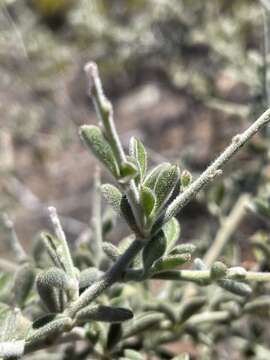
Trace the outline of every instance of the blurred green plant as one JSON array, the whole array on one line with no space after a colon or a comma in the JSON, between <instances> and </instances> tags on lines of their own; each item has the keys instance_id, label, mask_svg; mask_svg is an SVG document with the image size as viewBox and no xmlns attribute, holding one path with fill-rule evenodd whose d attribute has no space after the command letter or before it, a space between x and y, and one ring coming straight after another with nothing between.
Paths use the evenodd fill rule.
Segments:
<instances>
[{"instance_id":1,"label":"blurred green plant","mask_svg":"<svg viewBox=\"0 0 270 360\"><path fill-rule=\"evenodd\" d=\"M45 351L49 346L67 343L71 345L74 359L90 358L105 359L143 359L152 355L172 359L189 359L188 355L178 355L162 346L180 338L185 334L190 334L195 341L207 345L222 336L229 326L230 332L225 336L242 337L232 325L246 314L269 316L270 296L259 291L259 284L270 282L270 273L262 270L249 271L240 266L228 267L213 256L209 259L193 258L196 248L192 243L176 245L180 235L180 226L176 217L198 192L222 173L221 167L264 126L270 122L270 110L265 111L245 132L236 135L228 146L202 174L194 180L189 172L167 162L158 165L153 169L148 170L146 150L140 140L131 137L128 154L123 147L114 124L112 105L104 95L96 64L90 63L85 66L89 87L89 93L94 103L99 120L98 126L85 125L80 128L80 136L88 148L112 175L117 183L100 185L100 172L96 171L91 236L85 241L76 243L74 249L70 249L55 208L49 207L49 215L54 228L54 234L42 232L34 244L31 256L26 253L19 241L12 222L6 215L3 223L10 234L10 243L18 264L0 258L0 265L3 270L0 275L0 357L4 359L18 358L41 349ZM100 194L126 222L132 233L116 246L104 240L114 223L114 217L102 214ZM258 198L252 206L255 212L269 218L269 203ZM187 296L187 292L178 286L178 282L189 282L202 288L200 295ZM169 280L171 285L165 285L159 295L155 297L149 286L151 280ZM257 240L253 244L269 259L269 241ZM215 296L208 301L205 291L210 284L215 284ZM77 349L74 344L76 340L84 340L85 349ZM210 326L212 334L211 340L203 331L205 325ZM237 211L247 205L246 199L238 205Z\"/></svg>"}]
</instances>

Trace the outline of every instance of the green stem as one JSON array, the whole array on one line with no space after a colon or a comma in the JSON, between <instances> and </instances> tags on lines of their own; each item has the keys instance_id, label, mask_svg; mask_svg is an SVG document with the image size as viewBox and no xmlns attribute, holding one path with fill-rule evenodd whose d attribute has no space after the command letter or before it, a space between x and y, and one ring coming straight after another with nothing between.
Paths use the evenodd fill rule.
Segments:
<instances>
[{"instance_id":1,"label":"green stem","mask_svg":"<svg viewBox=\"0 0 270 360\"><path fill-rule=\"evenodd\" d=\"M151 279L175 280L176 281L185 281L198 282L205 281L214 282L211 278L211 274L210 270L172 270L170 271L162 272L154 275ZM270 272L258 272L248 271L240 278L236 278L238 272L234 273L233 267L232 269L228 269L228 274L222 278L224 280L228 279L232 280L243 281L269 282L270 282Z\"/></svg>"}]
</instances>

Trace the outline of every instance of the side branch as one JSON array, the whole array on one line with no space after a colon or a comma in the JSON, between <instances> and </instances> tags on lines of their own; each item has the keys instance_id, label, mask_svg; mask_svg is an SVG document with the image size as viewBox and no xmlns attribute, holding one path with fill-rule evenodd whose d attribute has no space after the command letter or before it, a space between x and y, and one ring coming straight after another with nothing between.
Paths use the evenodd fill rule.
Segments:
<instances>
[{"instance_id":1,"label":"side branch","mask_svg":"<svg viewBox=\"0 0 270 360\"><path fill-rule=\"evenodd\" d=\"M224 151L185 191L176 198L169 206L166 211L162 220L162 223L165 223L180 212L187 203L206 185L217 175L221 167L231 159L234 154L238 152L240 148L248 142L250 138L254 135L264 126L270 121L270 109L268 109L246 130L241 134L234 136L231 143Z\"/></svg>"}]
</instances>

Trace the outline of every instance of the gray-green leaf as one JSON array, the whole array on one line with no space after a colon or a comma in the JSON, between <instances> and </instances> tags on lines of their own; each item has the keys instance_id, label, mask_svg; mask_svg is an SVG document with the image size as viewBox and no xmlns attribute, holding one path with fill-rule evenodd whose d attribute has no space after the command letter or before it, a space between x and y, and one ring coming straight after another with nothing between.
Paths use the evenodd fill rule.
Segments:
<instances>
[{"instance_id":1,"label":"gray-green leaf","mask_svg":"<svg viewBox=\"0 0 270 360\"><path fill-rule=\"evenodd\" d=\"M118 213L120 212L120 208L122 197L122 195L120 191L114 186L110 184L103 184L101 187L101 192L103 196L107 201L112 208Z\"/></svg>"},{"instance_id":2,"label":"gray-green leaf","mask_svg":"<svg viewBox=\"0 0 270 360\"><path fill-rule=\"evenodd\" d=\"M141 204L145 214L146 218L149 218L152 213L156 203L156 198L154 192L149 188L145 186L142 186L140 190L140 198Z\"/></svg>"},{"instance_id":3,"label":"gray-green leaf","mask_svg":"<svg viewBox=\"0 0 270 360\"><path fill-rule=\"evenodd\" d=\"M178 167L174 165L172 167L172 165L162 170L158 177L154 190L157 200L156 207L157 211L160 211L163 207L170 197L176 185L179 181L180 173L180 171Z\"/></svg>"},{"instance_id":4,"label":"gray-green leaf","mask_svg":"<svg viewBox=\"0 0 270 360\"><path fill-rule=\"evenodd\" d=\"M163 231L161 230L158 234L153 237L146 245L143 250L143 264L145 272L147 272L155 261L160 258L162 257L166 250L166 239Z\"/></svg>"},{"instance_id":5,"label":"gray-green leaf","mask_svg":"<svg viewBox=\"0 0 270 360\"><path fill-rule=\"evenodd\" d=\"M147 168L147 154L143 144L142 143L142 142L134 137L132 137L130 141L129 150L130 156L131 156L136 159L137 162L140 170L140 174L141 180L144 178Z\"/></svg>"},{"instance_id":6,"label":"gray-green leaf","mask_svg":"<svg viewBox=\"0 0 270 360\"><path fill-rule=\"evenodd\" d=\"M117 179L119 175L119 168L117 162L110 144L105 138L100 128L96 126L92 125L83 125L80 129L80 136L91 150L96 157L107 167Z\"/></svg>"}]
</instances>

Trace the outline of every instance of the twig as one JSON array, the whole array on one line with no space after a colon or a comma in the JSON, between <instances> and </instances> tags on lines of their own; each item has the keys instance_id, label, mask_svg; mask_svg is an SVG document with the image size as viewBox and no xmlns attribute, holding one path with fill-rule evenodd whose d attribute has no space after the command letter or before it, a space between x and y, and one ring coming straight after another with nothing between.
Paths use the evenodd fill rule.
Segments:
<instances>
[{"instance_id":1,"label":"twig","mask_svg":"<svg viewBox=\"0 0 270 360\"><path fill-rule=\"evenodd\" d=\"M238 199L236 203L230 213L223 222L216 235L215 239L206 253L203 259L204 264L209 267L218 259L224 248L227 243L241 222L246 213L246 208L248 204L249 200L249 195L243 193ZM186 299L196 295L197 290L193 283L189 283L185 289L183 297Z\"/></svg>"},{"instance_id":2,"label":"twig","mask_svg":"<svg viewBox=\"0 0 270 360\"><path fill-rule=\"evenodd\" d=\"M92 249L95 256L96 265L98 265L100 261L102 253L102 228L101 207L101 203L100 180L100 170L97 166L94 176L94 182L92 202L93 202L92 210L93 212L91 222L93 229L93 234L91 244Z\"/></svg>"},{"instance_id":3,"label":"twig","mask_svg":"<svg viewBox=\"0 0 270 360\"><path fill-rule=\"evenodd\" d=\"M169 205L162 220L162 223L165 223L173 217L177 215L190 200L217 175L221 167L231 159L233 155L237 153L243 145L247 143L250 138L254 135L264 126L270 121L270 109L268 109L247 129L241 134L234 136L231 143L211 165L182 193ZM159 226L162 224L158 224Z\"/></svg>"},{"instance_id":4,"label":"twig","mask_svg":"<svg viewBox=\"0 0 270 360\"><path fill-rule=\"evenodd\" d=\"M18 262L22 262L26 260L28 257L26 253L17 236L14 226L14 224L8 216L7 214L3 214L3 219L5 227L9 230L10 234L9 240L10 246L15 255Z\"/></svg>"},{"instance_id":5,"label":"twig","mask_svg":"<svg viewBox=\"0 0 270 360\"><path fill-rule=\"evenodd\" d=\"M200 283L202 281L212 282L211 275L211 270L170 270L172 271L163 272L155 275L151 278L154 279L172 280L177 281L191 281L196 283ZM261 272L245 271L245 275L240 278L236 281L247 281L266 282L270 282L270 272ZM221 280L230 280L234 279L237 274L233 268L228 269L228 273Z\"/></svg>"},{"instance_id":6,"label":"twig","mask_svg":"<svg viewBox=\"0 0 270 360\"><path fill-rule=\"evenodd\" d=\"M92 62L86 64L84 69L88 80L89 94L93 100L99 119L104 128L111 145L118 164L120 169L124 162L126 162L126 157L118 135L115 126L113 116L113 109L111 104L109 100L105 97L102 86L98 71L97 65ZM139 201L139 194L135 184L134 180L131 180L125 184L122 184L127 196L138 226L142 231L142 223L141 214L142 214Z\"/></svg>"},{"instance_id":7,"label":"twig","mask_svg":"<svg viewBox=\"0 0 270 360\"><path fill-rule=\"evenodd\" d=\"M8 260L1 258L0 259L0 271L7 272L15 272L17 269L17 264L14 263Z\"/></svg>"},{"instance_id":8,"label":"twig","mask_svg":"<svg viewBox=\"0 0 270 360\"><path fill-rule=\"evenodd\" d=\"M75 301L67 311L68 316L73 317L77 312L79 310L94 300L105 290L112 285L122 277L122 273L143 247L145 242L137 238L128 248L125 252L111 268L105 273L103 277L83 292L77 301Z\"/></svg>"},{"instance_id":9,"label":"twig","mask_svg":"<svg viewBox=\"0 0 270 360\"><path fill-rule=\"evenodd\" d=\"M241 222L246 213L246 208L248 204L250 197L246 194L242 194L239 198L230 213L226 218L219 229L214 240L206 254L203 259L203 260L207 267L209 267L217 260L225 246Z\"/></svg>"},{"instance_id":10,"label":"twig","mask_svg":"<svg viewBox=\"0 0 270 360\"><path fill-rule=\"evenodd\" d=\"M49 207L48 210L49 210L50 218L52 222L56 236L61 243L61 250L63 253L62 255L65 260L66 269L65 269L68 275L73 279L75 284L77 284L77 294L78 292L78 284L77 277L75 271L69 248L68 247L67 240L59 219L55 208L53 207Z\"/></svg>"}]
</instances>

